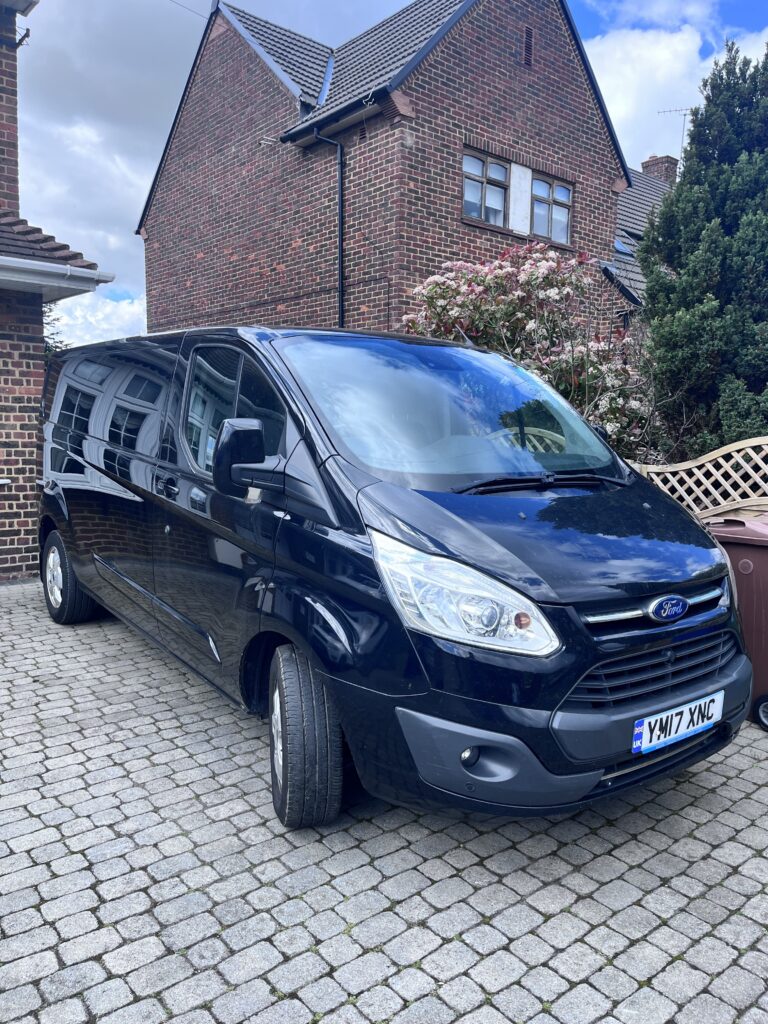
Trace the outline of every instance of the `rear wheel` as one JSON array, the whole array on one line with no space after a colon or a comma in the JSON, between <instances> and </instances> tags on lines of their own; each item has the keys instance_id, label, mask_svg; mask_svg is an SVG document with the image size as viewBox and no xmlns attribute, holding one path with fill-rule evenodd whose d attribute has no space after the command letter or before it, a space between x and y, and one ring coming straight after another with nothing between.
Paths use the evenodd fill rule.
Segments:
<instances>
[{"instance_id":1,"label":"rear wheel","mask_svg":"<svg viewBox=\"0 0 768 1024\"><path fill-rule=\"evenodd\" d=\"M343 745L341 730L334 707L320 682L314 680L309 662L292 644L277 648L271 663L269 685L269 721L273 804L280 821L289 828L309 827L332 822L339 814L342 792Z\"/></svg>"},{"instance_id":2,"label":"rear wheel","mask_svg":"<svg viewBox=\"0 0 768 1024\"><path fill-rule=\"evenodd\" d=\"M97 606L93 599L83 591L76 577L62 538L58 531L52 531L48 536L45 543L42 562L43 566L42 579L46 603L51 619L60 624L73 624L85 621L92 617Z\"/></svg>"},{"instance_id":3,"label":"rear wheel","mask_svg":"<svg viewBox=\"0 0 768 1024\"><path fill-rule=\"evenodd\" d=\"M753 709L754 716L757 723L763 730L768 731L768 696L758 699L755 703Z\"/></svg>"}]
</instances>

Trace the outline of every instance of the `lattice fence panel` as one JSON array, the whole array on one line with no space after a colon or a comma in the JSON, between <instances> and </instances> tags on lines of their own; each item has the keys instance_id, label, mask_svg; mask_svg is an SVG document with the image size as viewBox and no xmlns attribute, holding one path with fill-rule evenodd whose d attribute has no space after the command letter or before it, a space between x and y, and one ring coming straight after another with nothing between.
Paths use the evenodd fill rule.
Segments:
<instances>
[{"instance_id":1,"label":"lattice fence panel","mask_svg":"<svg viewBox=\"0 0 768 1024\"><path fill-rule=\"evenodd\" d=\"M724 511L751 506L768 507L768 437L758 437L726 446L697 459L670 465L635 465L635 469L696 514L703 517Z\"/></svg>"}]
</instances>

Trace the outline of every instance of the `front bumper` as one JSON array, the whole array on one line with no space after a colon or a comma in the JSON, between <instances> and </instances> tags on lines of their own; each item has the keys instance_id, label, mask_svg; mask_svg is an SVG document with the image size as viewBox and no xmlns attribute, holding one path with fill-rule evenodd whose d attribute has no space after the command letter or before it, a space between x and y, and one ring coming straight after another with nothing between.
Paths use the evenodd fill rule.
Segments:
<instances>
[{"instance_id":1,"label":"front bumper","mask_svg":"<svg viewBox=\"0 0 768 1024\"><path fill-rule=\"evenodd\" d=\"M362 783L370 792L389 800L426 806L456 806L470 811L518 816L570 812L601 798L681 770L726 746L738 731L749 710L752 671L749 660L740 654L716 680L708 680L706 689L691 685L690 701L722 689L725 693L722 719L711 730L648 755L631 755L634 720L686 702L687 697L618 709L611 712L570 714L497 706L483 705L481 718L479 702L456 701L433 692L414 699L390 698L328 678L327 683L334 692L345 732ZM460 753L471 746L482 751L475 765L463 766Z\"/></svg>"}]
</instances>

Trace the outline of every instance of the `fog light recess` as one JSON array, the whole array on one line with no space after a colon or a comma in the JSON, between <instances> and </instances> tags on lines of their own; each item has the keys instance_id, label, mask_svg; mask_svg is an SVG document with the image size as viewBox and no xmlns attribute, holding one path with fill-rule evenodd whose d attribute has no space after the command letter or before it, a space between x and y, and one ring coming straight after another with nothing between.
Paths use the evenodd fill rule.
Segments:
<instances>
[{"instance_id":1,"label":"fog light recess","mask_svg":"<svg viewBox=\"0 0 768 1024\"><path fill-rule=\"evenodd\" d=\"M471 768L476 764L480 755L479 747L467 747L461 754L460 759L463 768Z\"/></svg>"}]
</instances>

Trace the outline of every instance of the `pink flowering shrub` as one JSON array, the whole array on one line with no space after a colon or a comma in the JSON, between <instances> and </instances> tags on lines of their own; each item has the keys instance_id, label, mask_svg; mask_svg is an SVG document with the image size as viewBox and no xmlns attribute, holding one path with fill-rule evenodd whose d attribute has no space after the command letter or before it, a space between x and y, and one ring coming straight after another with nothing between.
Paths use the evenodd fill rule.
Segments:
<instances>
[{"instance_id":1,"label":"pink flowering shrub","mask_svg":"<svg viewBox=\"0 0 768 1024\"><path fill-rule=\"evenodd\" d=\"M656 439L653 376L641 344L627 333L616 329L602 336L593 325L604 319L597 307L594 262L584 252L570 258L538 242L506 249L497 260L484 263L450 262L412 292L417 304L415 311L403 319L407 331L414 334L458 340L465 339L507 354L549 382L590 421L604 425L614 447L629 458L651 459L649 448Z\"/></svg>"}]
</instances>

